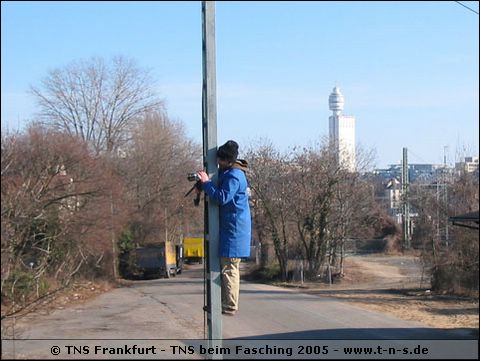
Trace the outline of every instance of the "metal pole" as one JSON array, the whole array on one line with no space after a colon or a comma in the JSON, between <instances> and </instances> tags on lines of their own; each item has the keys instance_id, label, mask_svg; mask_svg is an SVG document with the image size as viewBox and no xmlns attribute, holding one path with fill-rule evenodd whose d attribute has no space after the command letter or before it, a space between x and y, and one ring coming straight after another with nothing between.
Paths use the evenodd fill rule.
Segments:
<instances>
[{"instance_id":1,"label":"metal pole","mask_svg":"<svg viewBox=\"0 0 480 361\"><path fill-rule=\"evenodd\" d=\"M202 107L203 151L203 159L206 170L213 182L217 183L218 174L216 157L217 147L216 91L215 35L215 5L213 1L202 1L202 44L203 74ZM207 259L206 281L207 285L207 323L209 340L222 340L221 297L221 279L219 249L219 207L205 197L205 248Z\"/></svg>"},{"instance_id":2,"label":"metal pole","mask_svg":"<svg viewBox=\"0 0 480 361\"><path fill-rule=\"evenodd\" d=\"M164 210L165 212L165 223L164 221L165 225L165 248L168 241L168 236L167 219L167 209L166 206Z\"/></svg>"},{"instance_id":3,"label":"metal pole","mask_svg":"<svg viewBox=\"0 0 480 361\"><path fill-rule=\"evenodd\" d=\"M402 206L403 220L404 245L406 249L409 249L411 245L410 242L411 238L410 223L410 214L408 194L409 192L409 180L408 167L407 152L407 148L403 148L402 173L402 196L403 202Z\"/></svg>"},{"instance_id":4,"label":"metal pole","mask_svg":"<svg viewBox=\"0 0 480 361\"><path fill-rule=\"evenodd\" d=\"M114 212L113 195L113 191L111 190L110 198L110 202L111 208L110 206L111 214L111 235L113 259L112 258L113 264L113 276L115 280L118 278L117 267L118 267L117 254L117 250L115 237L114 224Z\"/></svg>"},{"instance_id":5,"label":"metal pole","mask_svg":"<svg viewBox=\"0 0 480 361\"><path fill-rule=\"evenodd\" d=\"M448 146L444 146L444 165L442 174L442 178L444 190L444 206L446 218L445 223L445 244L447 248L449 245L449 231L448 208L449 210L448 203L448 196L447 171L448 173L447 166L447 154Z\"/></svg>"}]
</instances>

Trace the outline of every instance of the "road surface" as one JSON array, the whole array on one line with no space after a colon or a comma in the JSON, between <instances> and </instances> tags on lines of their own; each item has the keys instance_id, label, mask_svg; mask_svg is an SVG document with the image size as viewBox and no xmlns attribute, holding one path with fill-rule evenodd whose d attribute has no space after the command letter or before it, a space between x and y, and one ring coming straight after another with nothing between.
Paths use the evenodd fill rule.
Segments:
<instances>
[{"instance_id":1,"label":"road surface","mask_svg":"<svg viewBox=\"0 0 480 361\"><path fill-rule=\"evenodd\" d=\"M207 337L203 312L204 292L201 265L196 265L174 278L137 281L128 287L117 288L83 304L55 311L47 315L28 315L16 321L14 329L10 326L1 339L4 359L13 351L17 358L41 357L48 358L48 353L45 349L37 350L38 345L27 340L61 340L65 343L69 340L141 340L164 339L203 339ZM468 339L469 331L461 329L453 330L432 329L415 322L406 321L384 314L357 308L347 302L301 293L287 289L242 281L239 312L234 316L222 316L223 339L247 338L251 339L326 340L397 340ZM12 346L13 330L15 341Z\"/></svg>"}]
</instances>

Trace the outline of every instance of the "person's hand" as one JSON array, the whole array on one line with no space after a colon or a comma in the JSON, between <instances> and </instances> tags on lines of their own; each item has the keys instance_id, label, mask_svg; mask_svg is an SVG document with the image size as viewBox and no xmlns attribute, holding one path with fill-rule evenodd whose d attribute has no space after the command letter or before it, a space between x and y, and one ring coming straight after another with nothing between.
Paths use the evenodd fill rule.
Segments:
<instances>
[{"instance_id":1,"label":"person's hand","mask_svg":"<svg viewBox=\"0 0 480 361\"><path fill-rule=\"evenodd\" d=\"M197 174L199 176L201 184L202 183L204 183L209 181L209 177L207 173L203 171L198 171Z\"/></svg>"}]
</instances>

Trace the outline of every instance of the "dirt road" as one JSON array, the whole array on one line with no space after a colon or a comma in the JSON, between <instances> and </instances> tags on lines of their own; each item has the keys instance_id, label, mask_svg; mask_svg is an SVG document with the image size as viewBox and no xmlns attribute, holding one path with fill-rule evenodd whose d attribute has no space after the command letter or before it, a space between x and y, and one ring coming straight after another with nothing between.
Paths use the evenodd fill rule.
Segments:
<instances>
[{"instance_id":1,"label":"dirt road","mask_svg":"<svg viewBox=\"0 0 480 361\"><path fill-rule=\"evenodd\" d=\"M388 314L406 320L416 321L430 327L441 328L470 328L478 338L479 315L479 305L478 298L465 297L437 294L429 289L429 276L418 258L413 256L373 254L369 255L355 256L347 258L345 267L346 277L338 282L331 285L323 283L306 283L297 289L298 291L320 296L344 300L359 307Z\"/></svg>"}]
</instances>

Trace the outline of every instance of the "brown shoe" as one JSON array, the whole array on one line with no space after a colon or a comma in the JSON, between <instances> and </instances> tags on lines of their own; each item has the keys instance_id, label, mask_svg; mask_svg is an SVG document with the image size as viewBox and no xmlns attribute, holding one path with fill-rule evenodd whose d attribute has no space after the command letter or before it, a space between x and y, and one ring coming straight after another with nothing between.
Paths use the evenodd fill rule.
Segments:
<instances>
[{"instance_id":1,"label":"brown shoe","mask_svg":"<svg viewBox=\"0 0 480 361\"><path fill-rule=\"evenodd\" d=\"M223 311L222 309L222 314L228 315L230 316L234 316L236 314L236 310L232 310L224 309Z\"/></svg>"}]
</instances>

